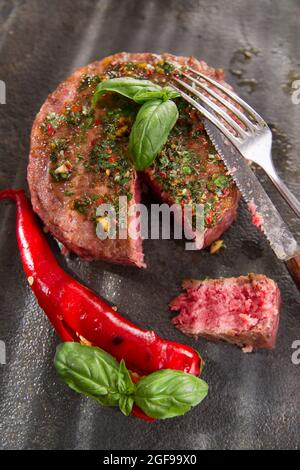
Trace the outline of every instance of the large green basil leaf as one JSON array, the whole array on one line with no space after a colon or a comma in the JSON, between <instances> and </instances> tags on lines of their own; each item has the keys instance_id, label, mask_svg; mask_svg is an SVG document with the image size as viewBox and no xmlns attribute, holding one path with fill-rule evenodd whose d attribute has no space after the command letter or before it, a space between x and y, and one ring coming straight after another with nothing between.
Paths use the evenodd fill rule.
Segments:
<instances>
[{"instance_id":1,"label":"large green basil leaf","mask_svg":"<svg viewBox=\"0 0 300 470\"><path fill-rule=\"evenodd\" d=\"M82 393L94 399L100 404L106 406L118 406L120 395L118 390L119 366L118 362L109 354L98 348L88 346L73 342L66 342L57 347L54 363L59 376L70 388L79 393Z\"/></svg>"},{"instance_id":2,"label":"large green basil leaf","mask_svg":"<svg viewBox=\"0 0 300 470\"><path fill-rule=\"evenodd\" d=\"M208 392L208 386L206 382L199 378L191 374L176 370L165 369L153 373L148 376L142 378L136 385L136 390L134 394L134 402L149 416L158 419L164 419L182 415L191 409L191 407L197 405L204 399Z\"/></svg>"},{"instance_id":3,"label":"large green basil leaf","mask_svg":"<svg viewBox=\"0 0 300 470\"><path fill-rule=\"evenodd\" d=\"M135 166L137 170L143 170L151 164L168 139L169 133L177 121L178 115L177 105L171 100L164 101L160 100L152 100L144 103L141 107L138 113L131 132L129 142L129 149Z\"/></svg>"},{"instance_id":4,"label":"large green basil leaf","mask_svg":"<svg viewBox=\"0 0 300 470\"><path fill-rule=\"evenodd\" d=\"M121 77L105 80L98 84L95 90L92 101L93 105L95 106L99 98L103 93L108 92L115 92L120 94L126 97L134 100L135 95L141 91L148 92L159 92L163 89L160 86L153 83L151 81L138 79L129 77Z\"/></svg>"}]
</instances>

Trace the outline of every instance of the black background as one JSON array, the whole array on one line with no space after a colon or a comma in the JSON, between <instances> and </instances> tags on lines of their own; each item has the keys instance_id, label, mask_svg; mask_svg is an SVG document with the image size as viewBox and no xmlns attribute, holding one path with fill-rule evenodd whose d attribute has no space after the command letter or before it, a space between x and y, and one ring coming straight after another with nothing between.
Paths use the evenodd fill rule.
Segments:
<instances>
[{"instance_id":1,"label":"black background","mask_svg":"<svg viewBox=\"0 0 300 470\"><path fill-rule=\"evenodd\" d=\"M52 363L57 339L45 316L37 306L25 279L16 246L13 204L2 203L0 207L0 340L6 341L7 365L0 365L0 447L6 449L40 448L45 449L189 449L298 448L300 415L300 367L291 363L292 342L300 337L300 297L283 264L276 259L264 238L250 223L245 207L241 206L238 219L224 237L227 248L218 256L211 256L207 251L198 253L185 252L183 241L144 241L148 270L109 265L99 262L90 264L73 257L63 260L53 242L60 264L114 304L132 320L145 327L153 328L164 337L188 343L199 349L206 360L205 378L210 384L210 395L201 405L184 417L150 424L123 416L115 410L98 408L96 404L71 392L56 377ZM300 3L296 0L229 1L203 0L111 0L87 1L73 0L7 1L0 2L0 79L5 81L7 89L7 105L0 105L0 187L25 187L30 128L35 115L48 93L75 68L115 52L126 51L169 52L201 58L216 67L224 68L229 82L262 114L274 130L274 161L281 176L300 199L300 151L299 130L300 105L291 103L291 81L300 77L299 21ZM283 302L277 348L274 352L262 351L247 355L232 346L185 338L171 326L167 304L179 291L182 278L244 274L251 271L268 274L278 282L282 292ZM300 225L260 170L256 172L295 234L300 232Z\"/></svg>"}]
</instances>

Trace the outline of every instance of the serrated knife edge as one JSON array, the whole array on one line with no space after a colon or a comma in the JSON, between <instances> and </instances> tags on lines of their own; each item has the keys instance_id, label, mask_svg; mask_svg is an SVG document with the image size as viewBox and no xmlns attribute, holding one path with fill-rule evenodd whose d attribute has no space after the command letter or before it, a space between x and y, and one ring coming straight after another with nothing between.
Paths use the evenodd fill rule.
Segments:
<instances>
[{"instance_id":1,"label":"serrated knife edge","mask_svg":"<svg viewBox=\"0 0 300 470\"><path fill-rule=\"evenodd\" d=\"M300 253L300 249L295 239L274 205L262 186L242 156L231 144L227 145L225 144L223 135L213 124L204 119L205 128L212 142L226 166L232 177L247 203L252 202L254 203L258 213L262 216L263 221L262 232L264 233L277 257L282 260L286 261ZM243 179L247 181L247 186L243 183ZM228 160L232 160L233 165Z\"/></svg>"}]
</instances>

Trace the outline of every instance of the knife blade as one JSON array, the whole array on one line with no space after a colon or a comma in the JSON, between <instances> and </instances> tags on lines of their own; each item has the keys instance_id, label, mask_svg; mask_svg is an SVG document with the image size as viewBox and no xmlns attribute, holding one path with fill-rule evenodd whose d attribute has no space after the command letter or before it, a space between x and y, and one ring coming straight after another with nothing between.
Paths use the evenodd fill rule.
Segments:
<instances>
[{"instance_id":1,"label":"knife blade","mask_svg":"<svg viewBox=\"0 0 300 470\"><path fill-rule=\"evenodd\" d=\"M252 171L244 158L234 146L228 142L222 133L209 121L205 118L204 122L205 128L212 142L226 166L246 202L251 203L251 207L255 208L256 213L263 222L260 228L265 235L277 257L281 260L286 261L300 254L300 248L297 242L259 181Z\"/></svg>"}]
</instances>

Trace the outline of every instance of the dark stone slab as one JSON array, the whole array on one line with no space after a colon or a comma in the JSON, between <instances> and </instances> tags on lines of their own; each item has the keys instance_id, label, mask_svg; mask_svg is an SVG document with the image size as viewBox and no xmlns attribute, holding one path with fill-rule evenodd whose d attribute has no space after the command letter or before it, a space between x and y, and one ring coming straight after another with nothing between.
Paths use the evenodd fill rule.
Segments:
<instances>
[{"instance_id":1,"label":"dark stone slab","mask_svg":"<svg viewBox=\"0 0 300 470\"><path fill-rule=\"evenodd\" d=\"M45 316L37 306L24 277L15 242L13 205L2 203L0 207L1 227L0 250L0 337L7 345L7 365L0 365L0 446L5 449L35 448L150 449L299 448L300 396L300 367L291 363L292 342L300 337L300 297L283 264L277 260L263 238L250 223L244 205L240 208L238 220L225 235L226 250L214 258L207 253L184 252L183 242L165 241L145 241L145 249L149 269L142 271L132 268L97 263L89 264L72 257L61 263L88 285L114 303L133 320L143 326L154 328L165 337L188 343L199 349L206 360L205 377L210 385L210 394L203 404L184 417L150 425L108 409L101 409L92 402L69 391L56 377L52 363L57 339ZM266 119L274 128L274 159L280 175L300 198L300 146L299 133L300 105L293 105L290 97L291 83L300 71L299 30L300 4L296 1L246 1L220 2L216 0L153 0L47 1L2 1L0 7L0 78L7 84L7 105L0 105L0 140L1 144L0 187L26 187L26 170L31 122L47 94L76 67L118 51L165 51L202 58L212 65L226 69L228 80ZM283 299L278 345L274 352L263 351L248 355L229 345L210 343L204 340L194 341L183 336L171 326L167 303L178 293L182 277L237 275L250 271L265 273L279 282ZM291 228L299 235L300 225L260 170L258 175Z\"/></svg>"}]
</instances>

